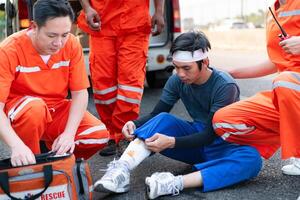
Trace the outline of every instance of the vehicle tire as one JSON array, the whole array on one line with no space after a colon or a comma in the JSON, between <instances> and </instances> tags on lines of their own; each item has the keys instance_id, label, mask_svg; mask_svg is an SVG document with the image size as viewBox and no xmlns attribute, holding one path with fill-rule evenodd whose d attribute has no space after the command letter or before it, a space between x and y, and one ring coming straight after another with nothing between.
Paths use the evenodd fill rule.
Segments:
<instances>
[{"instance_id":1,"label":"vehicle tire","mask_svg":"<svg viewBox=\"0 0 300 200\"><path fill-rule=\"evenodd\" d=\"M6 36L8 36L12 34L13 32L14 34L14 27L13 29L14 24L13 23L13 19L16 15L16 11L14 6L13 5L10 1L11 0L6 0L5 8L6 20Z\"/></svg>"},{"instance_id":2,"label":"vehicle tire","mask_svg":"<svg viewBox=\"0 0 300 200\"><path fill-rule=\"evenodd\" d=\"M160 70L156 70L158 71L150 71L146 72L146 77L148 85L151 88L160 88L164 87L165 84L168 79L172 74L172 71Z\"/></svg>"}]
</instances>

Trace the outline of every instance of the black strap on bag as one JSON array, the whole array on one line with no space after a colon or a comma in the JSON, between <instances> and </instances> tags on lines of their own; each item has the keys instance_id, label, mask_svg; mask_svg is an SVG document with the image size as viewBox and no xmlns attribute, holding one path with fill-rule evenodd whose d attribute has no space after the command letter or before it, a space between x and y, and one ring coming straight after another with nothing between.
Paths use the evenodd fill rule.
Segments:
<instances>
[{"instance_id":1,"label":"black strap on bag","mask_svg":"<svg viewBox=\"0 0 300 200\"><path fill-rule=\"evenodd\" d=\"M79 183L79 194L81 194L81 195L85 193L83 186L83 182L82 180L80 168L82 167L80 167L83 160L79 158L80 159L76 159L76 164L77 176Z\"/></svg>"},{"instance_id":2,"label":"black strap on bag","mask_svg":"<svg viewBox=\"0 0 300 200\"><path fill-rule=\"evenodd\" d=\"M40 164L54 161L63 159L63 158L71 156L71 154L68 154L64 156L55 156L55 152L50 151L50 152L39 154L35 155L36 164ZM17 166L15 167L11 165L11 160L10 158L6 158L8 159L0 160L0 170L8 169L13 168L19 167L21 166Z\"/></svg>"},{"instance_id":3,"label":"black strap on bag","mask_svg":"<svg viewBox=\"0 0 300 200\"><path fill-rule=\"evenodd\" d=\"M43 165L44 181L44 189L40 192L28 198L25 199L27 200L33 200L39 198L47 189L50 185L53 179L53 174L52 165L45 165L44 167ZM1 172L0 175L0 186L6 195L12 199L13 200L23 200L19 198L17 198L11 195L9 187L9 177L7 172Z\"/></svg>"}]
</instances>

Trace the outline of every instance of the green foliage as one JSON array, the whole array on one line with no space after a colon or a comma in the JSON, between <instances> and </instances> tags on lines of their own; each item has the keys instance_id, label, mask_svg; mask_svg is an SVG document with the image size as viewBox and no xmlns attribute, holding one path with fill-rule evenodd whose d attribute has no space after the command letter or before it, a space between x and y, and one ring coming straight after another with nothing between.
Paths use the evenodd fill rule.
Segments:
<instances>
[{"instance_id":1,"label":"green foliage","mask_svg":"<svg viewBox=\"0 0 300 200\"><path fill-rule=\"evenodd\" d=\"M0 20L5 20L5 12L4 11L0 11Z\"/></svg>"},{"instance_id":2,"label":"green foliage","mask_svg":"<svg viewBox=\"0 0 300 200\"><path fill-rule=\"evenodd\" d=\"M265 11L264 11L260 9L257 13L252 13L249 15L245 16L245 21L248 22L252 22L255 26L264 25L265 23L266 14Z\"/></svg>"},{"instance_id":3,"label":"green foliage","mask_svg":"<svg viewBox=\"0 0 300 200\"><path fill-rule=\"evenodd\" d=\"M5 13L4 11L0 11L0 41L2 41L5 37Z\"/></svg>"}]
</instances>

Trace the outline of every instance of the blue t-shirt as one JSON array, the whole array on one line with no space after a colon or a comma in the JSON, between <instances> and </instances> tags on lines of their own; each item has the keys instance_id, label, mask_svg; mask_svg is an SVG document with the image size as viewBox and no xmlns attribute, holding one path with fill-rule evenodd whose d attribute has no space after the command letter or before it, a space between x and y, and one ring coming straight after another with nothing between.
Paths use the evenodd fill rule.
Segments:
<instances>
[{"instance_id":1,"label":"blue t-shirt","mask_svg":"<svg viewBox=\"0 0 300 200\"><path fill-rule=\"evenodd\" d=\"M200 122L206 124L209 113L214 113L219 109L234 102L239 100L240 91L235 81L228 73L211 68L212 69L212 73L209 79L205 83L200 85L194 84L186 84L181 81L179 77L175 74L170 77L165 86L162 93L161 97L161 101L167 104L172 106L180 99L181 99L189 114L195 122Z\"/></svg>"}]
</instances>

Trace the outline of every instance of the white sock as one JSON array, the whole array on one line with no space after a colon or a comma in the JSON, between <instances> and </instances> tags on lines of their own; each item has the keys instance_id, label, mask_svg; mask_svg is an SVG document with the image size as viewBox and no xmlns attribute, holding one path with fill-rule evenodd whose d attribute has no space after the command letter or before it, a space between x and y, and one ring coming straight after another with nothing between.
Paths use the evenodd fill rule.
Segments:
<instances>
[{"instance_id":1,"label":"white sock","mask_svg":"<svg viewBox=\"0 0 300 200\"><path fill-rule=\"evenodd\" d=\"M144 141L141 140L137 138L134 141L130 142L130 143L122 155L119 160L121 161L125 161L128 165L129 170L133 170L136 167L146 158L150 155L151 151L147 149L145 144Z\"/></svg>"},{"instance_id":2,"label":"white sock","mask_svg":"<svg viewBox=\"0 0 300 200\"><path fill-rule=\"evenodd\" d=\"M180 191L182 191L184 188L183 180L183 176L181 175L177 175L179 176L175 176L175 184Z\"/></svg>"}]
</instances>

